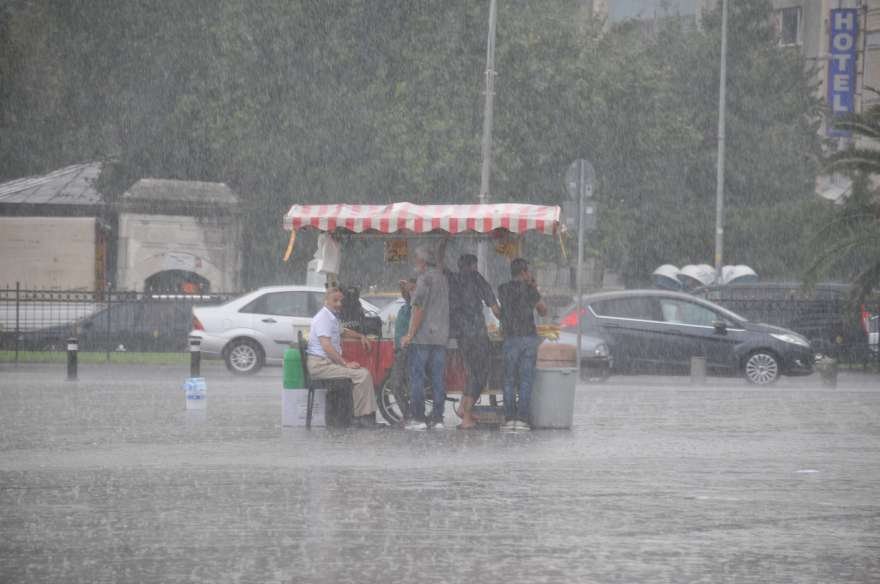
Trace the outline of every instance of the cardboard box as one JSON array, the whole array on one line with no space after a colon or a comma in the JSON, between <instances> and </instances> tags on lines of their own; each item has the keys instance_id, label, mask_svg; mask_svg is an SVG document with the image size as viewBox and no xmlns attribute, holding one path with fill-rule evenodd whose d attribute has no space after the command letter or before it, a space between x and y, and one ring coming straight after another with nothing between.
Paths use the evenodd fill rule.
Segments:
<instances>
[{"instance_id":1,"label":"cardboard box","mask_svg":"<svg viewBox=\"0 0 880 584\"><path fill-rule=\"evenodd\" d=\"M282 389L282 426L304 427L306 425L308 390L304 389ZM326 426L325 417L327 390L318 388L314 393L314 400L311 425L316 428Z\"/></svg>"}]
</instances>

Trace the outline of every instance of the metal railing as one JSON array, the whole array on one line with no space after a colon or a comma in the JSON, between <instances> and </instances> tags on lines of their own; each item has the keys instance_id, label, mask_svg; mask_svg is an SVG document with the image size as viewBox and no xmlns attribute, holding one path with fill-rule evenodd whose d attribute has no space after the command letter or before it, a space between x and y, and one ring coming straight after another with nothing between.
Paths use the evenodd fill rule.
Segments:
<instances>
[{"instance_id":1,"label":"metal railing","mask_svg":"<svg viewBox=\"0 0 880 584\"><path fill-rule=\"evenodd\" d=\"M242 293L182 294L178 291L156 291L140 292L107 290L91 291L24 289L17 283L13 286L0 287L0 351L14 351L16 363L20 351L64 351L66 338L77 337L81 351L107 352L108 361L113 351L178 352L187 350L187 333L191 330L192 306L223 303Z\"/></svg>"}]
</instances>

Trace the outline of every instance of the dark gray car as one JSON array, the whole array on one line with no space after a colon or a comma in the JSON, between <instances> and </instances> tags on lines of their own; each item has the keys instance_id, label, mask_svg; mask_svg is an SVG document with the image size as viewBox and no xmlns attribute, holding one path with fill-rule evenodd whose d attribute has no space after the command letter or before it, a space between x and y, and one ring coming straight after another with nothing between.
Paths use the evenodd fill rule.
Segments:
<instances>
[{"instance_id":1,"label":"dark gray car","mask_svg":"<svg viewBox=\"0 0 880 584\"><path fill-rule=\"evenodd\" d=\"M742 375L753 384L771 384L781 375L807 375L812 373L815 356L807 339L788 329L752 322L716 304L682 293L657 290L629 290L584 296L584 314L580 320L581 332L606 341L613 365L612 373L651 373L686 374L689 370L692 357L705 357L709 374L724 376Z\"/></svg>"}]
</instances>

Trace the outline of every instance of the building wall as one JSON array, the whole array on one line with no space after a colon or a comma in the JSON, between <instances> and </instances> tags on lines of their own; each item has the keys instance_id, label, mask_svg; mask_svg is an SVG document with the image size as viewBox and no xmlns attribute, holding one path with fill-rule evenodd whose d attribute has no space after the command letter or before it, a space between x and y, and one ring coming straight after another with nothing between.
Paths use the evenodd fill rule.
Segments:
<instances>
[{"instance_id":1,"label":"building wall","mask_svg":"<svg viewBox=\"0 0 880 584\"><path fill-rule=\"evenodd\" d=\"M802 42L800 49L807 61L807 66L816 67L817 96L825 100L827 93L829 42L829 17L831 9L846 8L859 8L859 36L857 43L858 62L856 64L857 80L856 87L856 111L860 111L874 103L880 103L880 96L864 89L868 87L880 88L880 0L772 0L773 9L779 10L790 7L800 7L802 12Z\"/></svg>"},{"instance_id":2,"label":"building wall","mask_svg":"<svg viewBox=\"0 0 880 584\"><path fill-rule=\"evenodd\" d=\"M85 290L94 290L96 282L96 219L92 217L0 217L0 286L14 286L18 281L23 289Z\"/></svg>"},{"instance_id":3,"label":"building wall","mask_svg":"<svg viewBox=\"0 0 880 584\"><path fill-rule=\"evenodd\" d=\"M234 216L196 219L188 216L129 213L125 212L119 216L118 265L117 290L143 290L146 279L154 274L168 270L183 270L193 272L207 279L212 291L234 291L239 289L241 239L237 220Z\"/></svg>"},{"instance_id":4,"label":"building wall","mask_svg":"<svg viewBox=\"0 0 880 584\"><path fill-rule=\"evenodd\" d=\"M880 95L870 91L865 91L862 85L880 89L880 0L869 0L866 4L862 23L863 27L864 41L862 45L865 51L864 56L864 69L863 84L860 84L859 89L861 91L862 101L861 105L863 109L880 102Z\"/></svg>"}]
</instances>

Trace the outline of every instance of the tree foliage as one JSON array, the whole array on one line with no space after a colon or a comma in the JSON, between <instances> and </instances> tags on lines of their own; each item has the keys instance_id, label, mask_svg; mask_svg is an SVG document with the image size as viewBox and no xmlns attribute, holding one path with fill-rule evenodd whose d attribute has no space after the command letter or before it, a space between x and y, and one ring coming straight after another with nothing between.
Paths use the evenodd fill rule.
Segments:
<instances>
[{"instance_id":1,"label":"tree foliage","mask_svg":"<svg viewBox=\"0 0 880 584\"><path fill-rule=\"evenodd\" d=\"M833 220L824 225L813 240L811 248L815 250L814 260L807 266L806 281L812 283L830 275L846 278L853 283L853 299L861 304L880 284L880 200L875 181L880 173L880 151L875 147L867 146L865 140L880 140L880 106L874 105L863 112L841 117L834 124L837 129L851 132L855 140L843 149L829 155L826 160L828 172L844 172L852 177L851 191L834 213Z\"/></svg>"},{"instance_id":2,"label":"tree foliage","mask_svg":"<svg viewBox=\"0 0 880 584\"><path fill-rule=\"evenodd\" d=\"M283 264L279 259L286 235L279 227L282 214L293 202L440 202L475 201L478 194L488 2L270 0L247 4L231 0L182 0L157 3L108 0L7 0L2 4L0 74L10 81L0 87L0 176L10 178L92 158L113 159L100 183L111 199L142 176L226 182L242 196L247 284L294 279L303 263ZM572 159L589 158L596 168L600 231L590 237L589 249L633 283L644 281L658 264L709 261L713 244L719 39L717 17L708 17L702 30L671 20L649 35L635 22L607 28L583 18L574 0L499 2L492 200L558 204L563 200L562 175ZM818 147L815 104L801 58L776 46L766 0L748 0L732 5L728 88L727 263L749 263L765 277L789 275L802 264L804 229L808 229Z\"/></svg>"}]
</instances>

